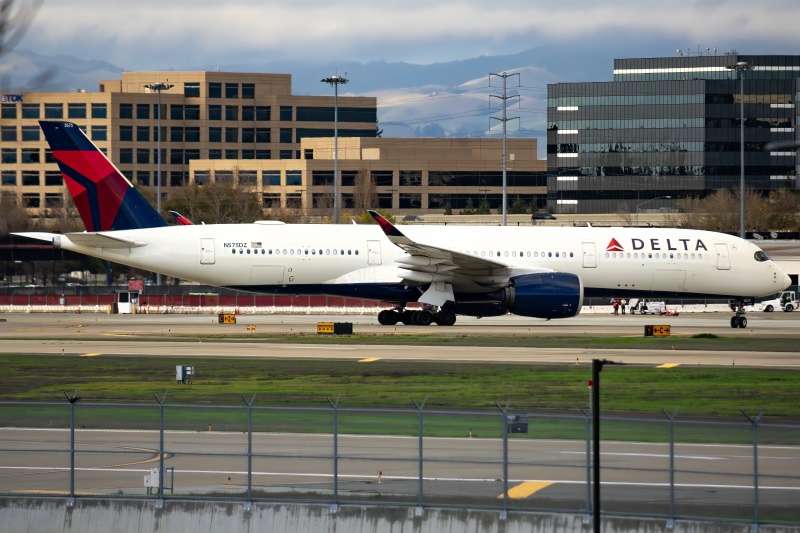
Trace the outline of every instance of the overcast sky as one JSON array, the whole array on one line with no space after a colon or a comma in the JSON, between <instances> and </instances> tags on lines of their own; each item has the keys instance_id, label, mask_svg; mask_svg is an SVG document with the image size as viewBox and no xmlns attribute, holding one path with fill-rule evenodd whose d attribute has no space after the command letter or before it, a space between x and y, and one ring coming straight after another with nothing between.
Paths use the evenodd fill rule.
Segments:
<instances>
[{"instance_id":1,"label":"overcast sky","mask_svg":"<svg viewBox=\"0 0 800 533\"><path fill-rule=\"evenodd\" d=\"M673 55L676 48L718 47L720 52L736 49L743 53L773 53L800 54L800 0L574 0L567 2L528 0L383 0L137 0L46 0L21 46L46 55L66 53L84 59L104 60L128 70L207 68L228 64L259 63L281 60L354 61L398 61L427 64L478 56L514 53L547 43L595 49L623 42L631 49L627 57L637 57L637 43L659 42L670 43L661 55Z\"/></svg>"}]
</instances>

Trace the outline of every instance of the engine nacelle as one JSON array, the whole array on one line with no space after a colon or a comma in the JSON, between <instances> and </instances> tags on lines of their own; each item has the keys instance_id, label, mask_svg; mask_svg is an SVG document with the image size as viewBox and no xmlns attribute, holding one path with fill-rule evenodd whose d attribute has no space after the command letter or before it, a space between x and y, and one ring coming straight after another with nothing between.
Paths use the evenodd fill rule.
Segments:
<instances>
[{"instance_id":1,"label":"engine nacelle","mask_svg":"<svg viewBox=\"0 0 800 533\"><path fill-rule=\"evenodd\" d=\"M559 272L549 272L518 276L510 278L510 286L504 289L504 301L509 311L516 315L548 319L573 317L578 314L582 306L583 298L583 286L580 277L574 274Z\"/></svg>"}]
</instances>

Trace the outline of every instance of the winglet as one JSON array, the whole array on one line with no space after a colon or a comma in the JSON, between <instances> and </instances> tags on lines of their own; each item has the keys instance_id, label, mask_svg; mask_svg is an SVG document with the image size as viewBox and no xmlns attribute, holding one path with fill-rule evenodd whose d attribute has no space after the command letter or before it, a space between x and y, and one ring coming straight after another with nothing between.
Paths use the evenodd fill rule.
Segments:
<instances>
[{"instance_id":1,"label":"winglet","mask_svg":"<svg viewBox=\"0 0 800 533\"><path fill-rule=\"evenodd\" d=\"M167 211L172 215L175 220L181 225L192 225L192 222L190 221L186 218L176 211L172 210Z\"/></svg>"},{"instance_id":2,"label":"winglet","mask_svg":"<svg viewBox=\"0 0 800 533\"><path fill-rule=\"evenodd\" d=\"M405 237L403 233L398 230L393 224L374 210L368 210L369 214L374 218L377 223L382 229L386 236L391 237Z\"/></svg>"}]
</instances>

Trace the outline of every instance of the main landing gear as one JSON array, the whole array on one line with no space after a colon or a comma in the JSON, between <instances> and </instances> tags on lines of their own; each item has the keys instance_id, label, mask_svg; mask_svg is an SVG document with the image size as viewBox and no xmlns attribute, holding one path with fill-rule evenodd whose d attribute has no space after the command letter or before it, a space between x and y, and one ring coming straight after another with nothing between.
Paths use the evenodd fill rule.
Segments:
<instances>
[{"instance_id":1,"label":"main landing gear","mask_svg":"<svg viewBox=\"0 0 800 533\"><path fill-rule=\"evenodd\" d=\"M745 328L747 325L747 319L744 315L744 302L738 302L740 303L731 306L735 313L730 322L732 328Z\"/></svg>"},{"instance_id":2,"label":"main landing gear","mask_svg":"<svg viewBox=\"0 0 800 533\"><path fill-rule=\"evenodd\" d=\"M391 326L401 322L405 325L417 325L426 326L435 323L441 326L451 326L455 324L456 320L456 314L450 311L442 310L434 311L426 309L412 311L402 307L392 310L384 310L378 313L378 324Z\"/></svg>"}]
</instances>

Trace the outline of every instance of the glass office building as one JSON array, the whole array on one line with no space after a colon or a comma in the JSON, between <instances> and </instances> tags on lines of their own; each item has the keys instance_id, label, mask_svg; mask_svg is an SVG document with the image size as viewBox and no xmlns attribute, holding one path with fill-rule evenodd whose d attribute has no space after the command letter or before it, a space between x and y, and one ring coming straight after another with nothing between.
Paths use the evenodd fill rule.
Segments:
<instances>
[{"instance_id":1,"label":"glass office building","mask_svg":"<svg viewBox=\"0 0 800 533\"><path fill-rule=\"evenodd\" d=\"M786 187L797 189L798 162L795 150L764 152L764 146L771 141L798 140L796 100L800 94L800 56L745 56L733 52L722 55L707 55L615 60L614 82L548 84L548 130L547 135L548 207L557 213L612 213L624 205L627 210L674 209L681 198L706 196L716 189L739 187L740 177L742 97L743 93L745 186L766 193L773 189Z\"/></svg>"}]
</instances>

